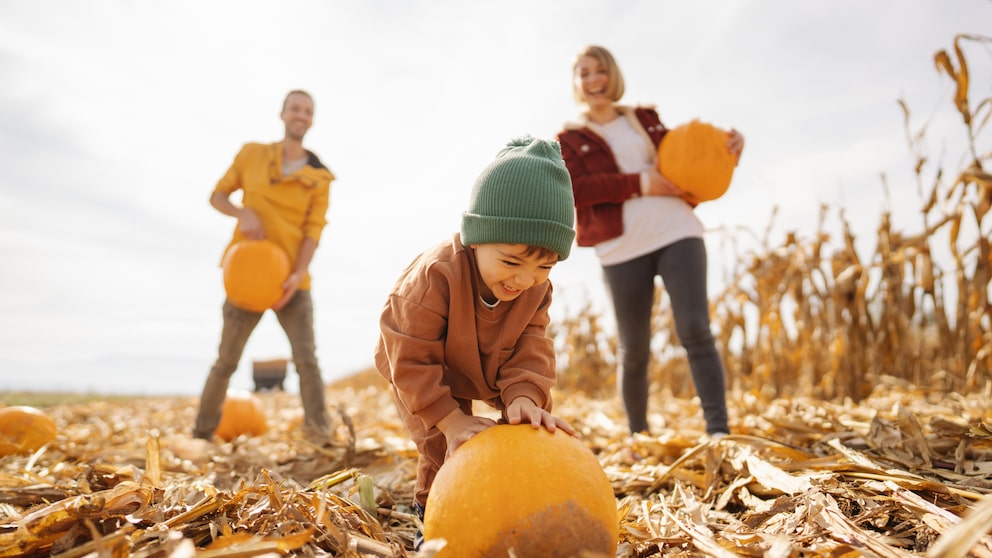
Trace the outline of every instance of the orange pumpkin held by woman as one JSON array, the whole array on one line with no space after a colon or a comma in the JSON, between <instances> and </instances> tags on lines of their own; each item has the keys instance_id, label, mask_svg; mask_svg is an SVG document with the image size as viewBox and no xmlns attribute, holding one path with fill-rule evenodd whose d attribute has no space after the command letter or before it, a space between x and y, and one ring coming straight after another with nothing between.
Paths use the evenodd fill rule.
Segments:
<instances>
[{"instance_id":1,"label":"orange pumpkin held by woman","mask_svg":"<svg viewBox=\"0 0 992 558\"><path fill-rule=\"evenodd\" d=\"M290 261L286 252L271 240L241 240L230 247L222 260L224 286L228 300L237 307L254 312L263 312L277 302L283 294L283 285L290 273Z\"/></svg>"},{"instance_id":2,"label":"orange pumpkin held by woman","mask_svg":"<svg viewBox=\"0 0 992 558\"><path fill-rule=\"evenodd\" d=\"M738 159L727 147L727 142L730 135L727 131L696 119L668 131L661 141L658 150L658 171L681 190L692 194L697 202L713 200L723 195L729 187Z\"/></svg>"},{"instance_id":3,"label":"orange pumpkin held by woman","mask_svg":"<svg viewBox=\"0 0 992 558\"><path fill-rule=\"evenodd\" d=\"M240 390L228 390L222 409L221 418L215 433L218 437L228 442L243 434L254 436L264 434L267 430L267 425L264 408L260 399L253 393Z\"/></svg>"},{"instance_id":4,"label":"orange pumpkin held by woman","mask_svg":"<svg viewBox=\"0 0 992 558\"><path fill-rule=\"evenodd\" d=\"M54 440L57 433L57 428L53 419L39 409L28 406L12 406L0 409L0 456L31 453Z\"/></svg>"},{"instance_id":5,"label":"orange pumpkin held by woman","mask_svg":"<svg viewBox=\"0 0 992 558\"><path fill-rule=\"evenodd\" d=\"M437 473L427 500L424 522L424 540L445 539L448 545L436 556L464 558L491 556L508 556L512 547L515 556L551 558L584 555L615 556L618 539L617 504L611 484L594 454L577 439L559 431L553 434L544 429L535 429L530 424L510 425L503 424L488 428L460 446L445 462Z\"/></svg>"}]
</instances>

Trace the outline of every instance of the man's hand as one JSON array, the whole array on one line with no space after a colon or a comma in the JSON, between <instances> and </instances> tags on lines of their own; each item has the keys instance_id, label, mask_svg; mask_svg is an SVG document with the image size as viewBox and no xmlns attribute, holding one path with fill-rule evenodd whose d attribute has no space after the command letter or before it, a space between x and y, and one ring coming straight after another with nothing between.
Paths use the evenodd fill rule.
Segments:
<instances>
[{"instance_id":1,"label":"man's hand","mask_svg":"<svg viewBox=\"0 0 992 558\"><path fill-rule=\"evenodd\" d=\"M261 221L257 215L253 210L246 208L241 208L238 212L238 228L239 232L249 239L254 240L260 240L264 239L264 230Z\"/></svg>"},{"instance_id":2,"label":"man's hand","mask_svg":"<svg viewBox=\"0 0 992 558\"><path fill-rule=\"evenodd\" d=\"M238 219L237 230L247 238L254 240L260 240L264 238L264 230L260 219L254 211L248 208L242 206L238 206L231 202L230 198L230 194L220 191L216 191L211 194L210 203L214 208L223 214Z\"/></svg>"},{"instance_id":3,"label":"man's hand","mask_svg":"<svg viewBox=\"0 0 992 558\"><path fill-rule=\"evenodd\" d=\"M272 306L272 309L277 312L283 308L291 299L298 289L303 279L303 272L296 271L291 273L282 286L284 292L280 299Z\"/></svg>"}]
</instances>

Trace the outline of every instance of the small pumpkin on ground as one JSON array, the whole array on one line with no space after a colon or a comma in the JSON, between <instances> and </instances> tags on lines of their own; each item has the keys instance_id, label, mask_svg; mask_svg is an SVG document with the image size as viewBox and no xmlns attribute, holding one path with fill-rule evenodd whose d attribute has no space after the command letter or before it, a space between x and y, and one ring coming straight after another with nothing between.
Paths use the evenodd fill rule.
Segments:
<instances>
[{"instance_id":1,"label":"small pumpkin on ground","mask_svg":"<svg viewBox=\"0 0 992 558\"><path fill-rule=\"evenodd\" d=\"M437 556L462 558L512 555L547 558L580 556L584 551L596 555L615 556L618 538L617 504L611 484L594 454L577 439L559 431L553 433L527 425L496 425L476 435L449 456L435 478L427 502L424 521L424 540L445 539L447 544Z\"/></svg>"},{"instance_id":2,"label":"small pumpkin on ground","mask_svg":"<svg viewBox=\"0 0 992 558\"><path fill-rule=\"evenodd\" d=\"M216 436L228 442L243 434L254 436L263 434L268 430L264 408L260 399L253 393L241 390L229 390L222 407L221 419L215 432Z\"/></svg>"},{"instance_id":3,"label":"small pumpkin on ground","mask_svg":"<svg viewBox=\"0 0 992 558\"><path fill-rule=\"evenodd\" d=\"M277 302L284 292L282 286L290 274L290 260L285 251L271 240L241 240L228 249L222 261L224 287L228 300L237 307L254 312L263 312Z\"/></svg>"},{"instance_id":4,"label":"small pumpkin on ground","mask_svg":"<svg viewBox=\"0 0 992 558\"><path fill-rule=\"evenodd\" d=\"M737 156L727 149L728 131L696 119L667 131L658 148L658 171L680 189L693 195L697 202L713 200L722 196L728 189L738 160Z\"/></svg>"},{"instance_id":5,"label":"small pumpkin on ground","mask_svg":"<svg viewBox=\"0 0 992 558\"><path fill-rule=\"evenodd\" d=\"M34 407L26 406L13 406L0 408L0 456L32 453L55 439L57 432L57 428L53 419L42 411Z\"/></svg>"}]
</instances>

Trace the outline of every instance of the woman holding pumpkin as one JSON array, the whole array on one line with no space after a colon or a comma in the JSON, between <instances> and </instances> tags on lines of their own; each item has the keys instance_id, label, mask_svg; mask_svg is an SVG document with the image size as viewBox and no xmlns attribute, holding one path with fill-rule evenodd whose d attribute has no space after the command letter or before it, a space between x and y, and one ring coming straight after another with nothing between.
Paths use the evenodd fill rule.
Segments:
<instances>
[{"instance_id":1,"label":"woman holding pumpkin","mask_svg":"<svg viewBox=\"0 0 992 558\"><path fill-rule=\"evenodd\" d=\"M577 217L577 245L595 247L614 309L619 339L619 388L632 433L648 432L648 364L650 359L651 317L654 301L655 276L660 276L669 294L678 338L686 349L694 385L702 403L707 433L720 436L729 432L726 405L724 369L710 327L706 274L707 261L702 224L695 214L693 196L674 186L657 168L657 148L667 131L653 107L630 107L618 103L624 92L624 78L611 52L595 45L584 48L573 61L573 90L576 101L585 108L576 122L566 124L558 137L572 181ZM737 131L731 131L726 148L739 157L745 141Z\"/></svg>"}]
</instances>

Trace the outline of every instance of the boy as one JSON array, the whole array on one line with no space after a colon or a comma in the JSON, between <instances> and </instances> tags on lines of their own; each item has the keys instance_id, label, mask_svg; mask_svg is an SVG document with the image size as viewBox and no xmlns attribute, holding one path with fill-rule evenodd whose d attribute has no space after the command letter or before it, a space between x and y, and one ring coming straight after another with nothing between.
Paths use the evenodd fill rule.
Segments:
<instances>
[{"instance_id":1,"label":"boy","mask_svg":"<svg viewBox=\"0 0 992 558\"><path fill-rule=\"evenodd\" d=\"M552 415L551 387L556 383L553 341L546 336L552 291L548 276L554 264L567 258L574 238L574 209L570 178L557 143L526 137L511 141L481 173L472 190L469 207L463 214L461 230L449 240L419 255L403 272L385 304L380 320L381 334L375 353L376 368L391 383L395 404L420 453L414 503L421 514L434 478L446 456L474 435L497 423L491 419L472 415L472 402L479 399L501 412L503 420L511 424L527 423L553 432L559 428L571 435L575 430L563 420Z\"/></svg>"}]
</instances>

